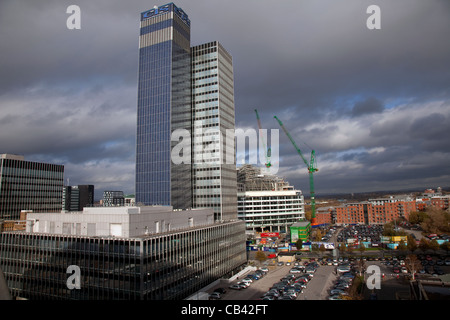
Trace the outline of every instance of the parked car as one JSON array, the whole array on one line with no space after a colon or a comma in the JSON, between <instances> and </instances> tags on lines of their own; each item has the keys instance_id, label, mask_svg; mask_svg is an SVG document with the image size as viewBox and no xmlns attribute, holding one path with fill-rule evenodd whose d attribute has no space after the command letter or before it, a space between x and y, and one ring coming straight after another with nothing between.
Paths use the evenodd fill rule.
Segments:
<instances>
[{"instance_id":1,"label":"parked car","mask_svg":"<svg viewBox=\"0 0 450 320\"><path fill-rule=\"evenodd\" d=\"M350 265L344 264L342 265L341 265L337 267L337 271L343 273L352 271L351 270Z\"/></svg>"},{"instance_id":2,"label":"parked car","mask_svg":"<svg viewBox=\"0 0 450 320\"><path fill-rule=\"evenodd\" d=\"M334 295L330 295L328 299L329 300L343 300L342 296L340 294L336 294Z\"/></svg>"},{"instance_id":3,"label":"parked car","mask_svg":"<svg viewBox=\"0 0 450 320\"><path fill-rule=\"evenodd\" d=\"M345 290L341 289L331 289L330 294L331 295L347 295L347 292Z\"/></svg>"},{"instance_id":4,"label":"parked car","mask_svg":"<svg viewBox=\"0 0 450 320\"><path fill-rule=\"evenodd\" d=\"M217 292L221 294L225 294L226 292L227 291L223 288L217 288L213 291L216 292Z\"/></svg>"},{"instance_id":5,"label":"parked car","mask_svg":"<svg viewBox=\"0 0 450 320\"><path fill-rule=\"evenodd\" d=\"M221 299L221 294L217 292L214 292L210 294L209 297L210 300Z\"/></svg>"},{"instance_id":6,"label":"parked car","mask_svg":"<svg viewBox=\"0 0 450 320\"><path fill-rule=\"evenodd\" d=\"M240 285L236 284L232 285L230 285L229 288L235 290L241 290L242 288Z\"/></svg>"},{"instance_id":7,"label":"parked car","mask_svg":"<svg viewBox=\"0 0 450 320\"><path fill-rule=\"evenodd\" d=\"M350 283L346 281L338 281L337 283L336 281L335 287L341 287L347 289L350 287Z\"/></svg>"}]
</instances>

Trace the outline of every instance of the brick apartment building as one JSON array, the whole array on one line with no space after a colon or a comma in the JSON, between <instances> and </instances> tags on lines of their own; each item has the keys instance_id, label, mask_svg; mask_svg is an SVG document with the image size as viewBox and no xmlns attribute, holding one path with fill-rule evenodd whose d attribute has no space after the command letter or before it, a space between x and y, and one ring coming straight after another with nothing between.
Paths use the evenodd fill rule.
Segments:
<instances>
[{"instance_id":1,"label":"brick apartment building","mask_svg":"<svg viewBox=\"0 0 450 320\"><path fill-rule=\"evenodd\" d=\"M365 202L346 204L335 208L336 212L336 224L384 224L401 217L409 220L409 214L414 211L417 211L416 206L416 200L411 200L409 201L401 201L387 202L380 204L376 204L369 201Z\"/></svg>"}]
</instances>

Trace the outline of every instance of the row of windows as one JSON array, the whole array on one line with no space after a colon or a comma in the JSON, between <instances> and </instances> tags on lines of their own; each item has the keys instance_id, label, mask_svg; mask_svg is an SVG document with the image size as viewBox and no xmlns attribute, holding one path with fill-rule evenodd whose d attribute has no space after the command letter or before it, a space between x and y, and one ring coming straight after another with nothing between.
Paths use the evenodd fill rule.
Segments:
<instances>
[{"instance_id":1,"label":"row of windows","mask_svg":"<svg viewBox=\"0 0 450 320\"><path fill-rule=\"evenodd\" d=\"M13 295L34 299L104 299L108 298L115 299L138 298L142 296L146 299L182 299L214 280L242 265L246 260L245 250L244 225L240 223L232 223L145 239L132 241L126 240L77 238L49 235L38 235L10 233L1 233L0 252L0 265ZM66 269L70 265L80 266L81 272L80 290L65 290L67 277ZM143 251L143 261L140 256L141 247ZM111 295L111 288L115 291L117 295Z\"/></svg>"}]
</instances>

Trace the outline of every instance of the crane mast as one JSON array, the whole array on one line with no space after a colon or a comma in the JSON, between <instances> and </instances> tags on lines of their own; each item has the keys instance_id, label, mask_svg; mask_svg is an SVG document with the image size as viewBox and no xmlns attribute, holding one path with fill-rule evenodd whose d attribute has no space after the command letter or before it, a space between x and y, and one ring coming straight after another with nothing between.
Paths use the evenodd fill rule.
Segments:
<instances>
[{"instance_id":1,"label":"crane mast","mask_svg":"<svg viewBox=\"0 0 450 320\"><path fill-rule=\"evenodd\" d=\"M257 109L253 110L255 111L258 124L259 130L261 137L261 141L262 141L266 159L265 167L270 168L272 165L270 160L271 154L271 148L266 149L266 146L264 138L261 129L262 131L262 128L260 118Z\"/></svg>"},{"instance_id":2,"label":"crane mast","mask_svg":"<svg viewBox=\"0 0 450 320\"><path fill-rule=\"evenodd\" d=\"M292 137L286 129L281 121L275 115L274 117L277 121L284 132L289 139L307 167L309 175L310 190L311 204L312 213L311 222L312 226L317 225L316 218L315 198L314 183L314 179L313 174L318 170L315 155L315 151L313 150L311 151L311 155L309 163L302 153L300 149L296 144Z\"/></svg>"}]
</instances>

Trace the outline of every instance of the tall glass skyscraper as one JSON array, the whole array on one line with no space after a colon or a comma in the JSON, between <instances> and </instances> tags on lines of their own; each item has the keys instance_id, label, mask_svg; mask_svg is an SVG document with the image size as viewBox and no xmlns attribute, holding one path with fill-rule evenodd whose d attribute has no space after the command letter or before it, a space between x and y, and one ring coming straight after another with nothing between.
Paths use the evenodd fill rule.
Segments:
<instances>
[{"instance_id":1,"label":"tall glass skyscraper","mask_svg":"<svg viewBox=\"0 0 450 320\"><path fill-rule=\"evenodd\" d=\"M181 9L170 3L141 13L140 37L139 42L139 74L137 120L136 177L136 203L141 203L147 205L171 205L176 209L183 209L192 207L191 171L191 164L182 164L174 165L171 161L171 149L178 142L171 142L171 133L177 129L184 129L191 132L192 118L191 114L190 53L190 21L188 17Z\"/></svg>"},{"instance_id":2,"label":"tall glass skyscraper","mask_svg":"<svg viewBox=\"0 0 450 320\"><path fill-rule=\"evenodd\" d=\"M191 49L192 65L192 91L194 131L193 138L193 173L194 177L193 192L194 207L213 207L216 220L229 220L237 217L237 184L235 158L234 143L226 143L227 131L235 129L234 88L232 57L219 42L216 41L196 46ZM228 155L232 155L232 163L228 160Z\"/></svg>"},{"instance_id":3,"label":"tall glass skyscraper","mask_svg":"<svg viewBox=\"0 0 450 320\"><path fill-rule=\"evenodd\" d=\"M228 220L237 218L237 188L234 143L225 144L226 131L235 129L234 87L232 57L217 40L190 48L190 19L181 9L171 3L148 11L141 13L139 72L136 169L136 202L148 205L170 205L177 209L213 207L216 220ZM171 133L177 129L183 129L189 131L191 142L190 159L191 164L173 164L170 151L181 141L171 141Z\"/></svg>"}]
</instances>

